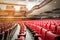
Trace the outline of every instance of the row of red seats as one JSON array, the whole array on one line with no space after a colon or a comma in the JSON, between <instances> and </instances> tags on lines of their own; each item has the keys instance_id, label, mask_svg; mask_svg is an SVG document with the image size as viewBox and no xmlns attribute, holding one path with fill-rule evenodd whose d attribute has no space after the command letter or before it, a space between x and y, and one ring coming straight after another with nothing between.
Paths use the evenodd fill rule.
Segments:
<instances>
[{"instance_id":1,"label":"row of red seats","mask_svg":"<svg viewBox=\"0 0 60 40\"><path fill-rule=\"evenodd\" d=\"M33 32L34 33L36 34L33 36L39 36L37 37L41 40L42 37L42 40L60 40L59 37L60 39L60 20L37 20L39 21L35 20L37 21L25 21L25 22L29 29L30 28ZM48 36L48 34L49 34L49 35Z\"/></svg>"},{"instance_id":2,"label":"row of red seats","mask_svg":"<svg viewBox=\"0 0 60 40\"><path fill-rule=\"evenodd\" d=\"M60 30L60 22L59 22L60 20L59 21L57 20L59 23L56 22L54 19L55 22L57 23L56 26L55 23L51 20L47 22L46 21L36 21L36 23L30 21L30 23L40 27L39 26L51 31L52 33L55 33L57 34L60 35L60 31L59 30ZM37 22L39 22L37 23ZM52 22L51 21L52 21ZM57 24L58 24L58 25Z\"/></svg>"},{"instance_id":3,"label":"row of red seats","mask_svg":"<svg viewBox=\"0 0 60 40\"><path fill-rule=\"evenodd\" d=\"M38 35L38 40L60 40L60 35L53 34L52 32L48 31L47 30L43 28L41 32L41 36L39 37Z\"/></svg>"},{"instance_id":4,"label":"row of red seats","mask_svg":"<svg viewBox=\"0 0 60 40\"><path fill-rule=\"evenodd\" d=\"M6 24L3 23L1 24L0 25L0 40L9 40L11 36L11 33L15 32L13 31L16 30L16 28L17 24L13 23L4 23Z\"/></svg>"},{"instance_id":5,"label":"row of red seats","mask_svg":"<svg viewBox=\"0 0 60 40\"><path fill-rule=\"evenodd\" d=\"M26 34L26 25L25 27L24 23L20 22L19 25L20 23L20 32L17 39L14 40L25 40Z\"/></svg>"}]
</instances>

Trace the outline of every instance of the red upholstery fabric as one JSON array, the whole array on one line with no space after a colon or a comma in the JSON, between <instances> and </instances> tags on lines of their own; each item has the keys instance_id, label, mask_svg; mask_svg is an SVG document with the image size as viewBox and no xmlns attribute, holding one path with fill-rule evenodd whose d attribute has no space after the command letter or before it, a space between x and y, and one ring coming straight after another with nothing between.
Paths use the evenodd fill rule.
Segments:
<instances>
[{"instance_id":1,"label":"red upholstery fabric","mask_svg":"<svg viewBox=\"0 0 60 40\"><path fill-rule=\"evenodd\" d=\"M58 36L60 39L60 36L57 35L52 33L50 31L46 33L46 40L58 40Z\"/></svg>"},{"instance_id":2,"label":"red upholstery fabric","mask_svg":"<svg viewBox=\"0 0 60 40\"><path fill-rule=\"evenodd\" d=\"M41 36L42 40L45 40L46 35L47 31L47 30L43 28L42 31Z\"/></svg>"},{"instance_id":3,"label":"red upholstery fabric","mask_svg":"<svg viewBox=\"0 0 60 40\"><path fill-rule=\"evenodd\" d=\"M50 27L50 31L54 33L56 32L56 26L55 25L51 25Z\"/></svg>"},{"instance_id":4,"label":"red upholstery fabric","mask_svg":"<svg viewBox=\"0 0 60 40\"><path fill-rule=\"evenodd\" d=\"M57 26L57 29L56 34L59 35L60 35L60 26Z\"/></svg>"}]
</instances>

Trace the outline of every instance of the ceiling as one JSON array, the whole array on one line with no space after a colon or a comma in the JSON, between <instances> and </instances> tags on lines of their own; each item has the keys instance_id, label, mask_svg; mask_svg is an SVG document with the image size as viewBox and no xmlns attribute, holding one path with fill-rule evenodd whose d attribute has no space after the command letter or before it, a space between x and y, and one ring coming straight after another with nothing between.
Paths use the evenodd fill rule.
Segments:
<instances>
[{"instance_id":1,"label":"ceiling","mask_svg":"<svg viewBox=\"0 0 60 40\"><path fill-rule=\"evenodd\" d=\"M0 2L12 2L23 1L35 2L41 2L43 0L0 0Z\"/></svg>"},{"instance_id":2,"label":"ceiling","mask_svg":"<svg viewBox=\"0 0 60 40\"><path fill-rule=\"evenodd\" d=\"M31 15L40 15L40 13L43 13L47 11L52 11L54 9L60 8L60 0L54 0L44 6L38 9L33 11L33 12L28 15L28 16Z\"/></svg>"},{"instance_id":3,"label":"ceiling","mask_svg":"<svg viewBox=\"0 0 60 40\"><path fill-rule=\"evenodd\" d=\"M29 9L27 10L31 10L33 6L37 5L43 2L45 0L0 0L0 2L10 3L17 4L22 4L27 5L25 6Z\"/></svg>"},{"instance_id":4,"label":"ceiling","mask_svg":"<svg viewBox=\"0 0 60 40\"><path fill-rule=\"evenodd\" d=\"M60 2L60 0L54 0L44 6L36 10L35 10L31 13L27 15L29 18L29 15L39 15L40 17L41 13L43 13L47 11L50 11L57 8L60 8L60 4L59 6ZM0 2L10 3L17 4L22 4L27 5L25 6L29 9L27 10L31 10L33 6L37 5L43 2L45 0L0 0ZM6 6L2 6L0 3L0 6L2 9ZM18 7L17 9L19 9ZM48 0L46 0L46 1L47 1Z\"/></svg>"}]
</instances>

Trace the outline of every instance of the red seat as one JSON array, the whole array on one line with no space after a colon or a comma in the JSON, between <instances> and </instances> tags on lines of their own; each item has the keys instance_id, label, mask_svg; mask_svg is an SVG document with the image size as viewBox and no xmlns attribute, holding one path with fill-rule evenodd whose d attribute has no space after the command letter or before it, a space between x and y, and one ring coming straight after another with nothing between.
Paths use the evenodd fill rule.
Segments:
<instances>
[{"instance_id":1,"label":"red seat","mask_svg":"<svg viewBox=\"0 0 60 40\"><path fill-rule=\"evenodd\" d=\"M54 25L54 23L55 22L51 21L51 25Z\"/></svg>"},{"instance_id":2,"label":"red seat","mask_svg":"<svg viewBox=\"0 0 60 40\"><path fill-rule=\"evenodd\" d=\"M25 38L26 34L26 25L25 27L24 23L19 23L21 24L21 28L20 32L18 36L19 39L21 37L19 36L24 36ZM22 40L21 38L20 40Z\"/></svg>"},{"instance_id":3,"label":"red seat","mask_svg":"<svg viewBox=\"0 0 60 40\"><path fill-rule=\"evenodd\" d=\"M37 27L35 31L36 35L35 33L35 36L41 36L42 27Z\"/></svg>"},{"instance_id":4,"label":"red seat","mask_svg":"<svg viewBox=\"0 0 60 40\"><path fill-rule=\"evenodd\" d=\"M57 26L56 34L59 35L60 35L60 26Z\"/></svg>"},{"instance_id":5,"label":"red seat","mask_svg":"<svg viewBox=\"0 0 60 40\"><path fill-rule=\"evenodd\" d=\"M49 31L46 33L46 37L45 40L60 40L60 36L57 35L52 33Z\"/></svg>"},{"instance_id":6,"label":"red seat","mask_svg":"<svg viewBox=\"0 0 60 40\"><path fill-rule=\"evenodd\" d=\"M46 25L48 24L43 24L43 28L46 28Z\"/></svg>"},{"instance_id":7,"label":"red seat","mask_svg":"<svg viewBox=\"0 0 60 40\"><path fill-rule=\"evenodd\" d=\"M38 40L42 40L42 38L40 37L38 37Z\"/></svg>"},{"instance_id":8,"label":"red seat","mask_svg":"<svg viewBox=\"0 0 60 40\"><path fill-rule=\"evenodd\" d=\"M21 37L14 40L25 40L24 36L19 36Z\"/></svg>"},{"instance_id":9,"label":"red seat","mask_svg":"<svg viewBox=\"0 0 60 40\"><path fill-rule=\"evenodd\" d=\"M38 31L39 33L39 28L37 27L35 27L35 31L38 35L39 34Z\"/></svg>"},{"instance_id":10,"label":"red seat","mask_svg":"<svg viewBox=\"0 0 60 40\"><path fill-rule=\"evenodd\" d=\"M42 40L46 40L45 39L46 36L47 30L43 28L41 34L41 36Z\"/></svg>"},{"instance_id":11,"label":"red seat","mask_svg":"<svg viewBox=\"0 0 60 40\"><path fill-rule=\"evenodd\" d=\"M22 33L26 32L26 28L24 24L22 22L21 25L21 33Z\"/></svg>"},{"instance_id":12,"label":"red seat","mask_svg":"<svg viewBox=\"0 0 60 40\"><path fill-rule=\"evenodd\" d=\"M56 26L55 25L51 25L50 27L50 31L54 33L56 32Z\"/></svg>"},{"instance_id":13,"label":"red seat","mask_svg":"<svg viewBox=\"0 0 60 40\"><path fill-rule=\"evenodd\" d=\"M46 27L47 30L51 29L50 28L50 24L47 24Z\"/></svg>"},{"instance_id":14,"label":"red seat","mask_svg":"<svg viewBox=\"0 0 60 40\"><path fill-rule=\"evenodd\" d=\"M1 32L1 27L0 29L0 34Z\"/></svg>"},{"instance_id":15,"label":"red seat","mask_svg":"<svg viewBox=\"0 0 60 40\"><path fill-rule=\"evenodd\" d=\"M24 36L20 36L19 40L25 40Z\"/></svg>"},{"instance_id":16,"label":"red seat","mask_svg":"<svg viewBox=\"0 0 60 40\"><path fill-rule=\"evenodd\" d=\"M4 35L4 40L6 40L9 35L9 30L5 30Z\"/></svg>"},{"instance_id":17,"label":"red seat","mask_svg":"<svg viewBox=\"0 0 60 40\"><path fill-rule=\"evenodd\" d=\"M3 32L1 33L0 34L0 40L4 40L4 32Z\"/></svg>"}]
</instances>

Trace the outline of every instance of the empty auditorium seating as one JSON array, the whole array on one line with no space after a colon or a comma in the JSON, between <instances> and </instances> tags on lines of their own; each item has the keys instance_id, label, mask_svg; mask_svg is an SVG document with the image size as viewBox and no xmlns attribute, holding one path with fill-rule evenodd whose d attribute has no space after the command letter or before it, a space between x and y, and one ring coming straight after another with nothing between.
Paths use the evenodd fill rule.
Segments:
<instances>
[{"instance_id":1,"label":"empty auditorium seating","mask_svg":"<svg viewBox=\"0 0 60 40\"><path fill-rule=\"evenodd\" d=\"M49 31L46 33L46 39L44 40L60 40L60 36L52 33Z\"/></svg>"},{"instance_id":2,"label":"empty auditorium seating","mask_svg":"<svg viewBox=\"0 0 60 40\"><path fill-rule=\"evenodd\" d=\"M23 22L21 22L19 23L21 27L20 28L20 32L17 39L14 40L25 40L26 34L26 27Z\"/></svg>"},{"instance_id":3,"label":"empty auditorium seating","mask_svg":"<svg viewBox=\"0 0 60 40\"><path fill-rule=\"evenodd\" d=\"M24 36L20 36L20 38L14 40L25 40Z\"/></svg>"},{"instance_id":4,"label":"empty auditorium seating","mask_svg":"<svg viewBox=\"0 0 60 40\"><path fill-rule=\"evenodd\" d=\"M25 23L20 23L21 27L20 34L22 35L26 35L26 28L24 24Z\"/></svg>"},{"instance_id":5,"label":"empty auditorium seating","mask_svg":"<svg viewBox=\"0 0 60 40\"><path fill-rule=\"evenodd\" d=\"M50 27L50 31L54 33L56 32L56 26L55 25L51 25Z\"/></svg>"},{"instance_id":6,"label":"empty auditorium seating","mask_svg":"<svg viewBox=\"0 0 60 40\"><path fill-rule=\"evenodd\" d=\"M18 38L16 39L14 40L25 40L27 34L26 33L26 27L30 30L33 35L34 39L35 40L60 40L60 20L54 19L56 20L52 19L47 19L49 20L45 19L47 20L31 20L27 21L29 20L25 21L18 22L20 26L20 31L18 36L17 34ZM11 38L9 37L12 37L16 30L16 28L17 24L13 23L8 23L2 24L1 22L0 27L0 40L6 40L8 37L8 40Z\"/></svg>"},{"instance_id":7,"label":"empty auditorium seating","mask_svg":"<svg viewBox=\"0 0 60 40\"><path fill-rule=\"evenodd\" d=\"M60 35L60 26L57 26L56 34L59 35Z\"/></svg>"},{"instance_id":8,"label":"empty auditorium seating","mask_svg":"<svg viewBox=\"0 0 60 40\"><path fill-rule=\"evenodd\" d=\"M47 30L43 28L41 34L41 36L42 40L45 40L46 34L48 31Z\"/></svg>"},{"instance_id":9,"label":"empty auditorium seating","mask_svg":"<svg viewBox=\"0 0 60 40\"><path fill-rule=\"evenodd\" d=\"M45 20L33 20L29 21L31 20L27 21L24 21L25 25L27 25L28 29L30 29L30 31L34 34L35 40L60 40L60 18L59 20L55 19L56 20L52 19L47 19Z\"/></svg>"},{"instance_id":10,"label":"empty auditorium seating","mask_svg":"<svg viewBox=\"0 0 60 40\"><path fill-rule=\"evenodd\" d=\"M9 40L11 36L11 33L12 33L12 36L14 33L12 33L13 32L16 30L17 24L14 23L2 23L0 24L0 40ZM11 32L11 31L13 31Z\"/></svg>"}]
</instances>

